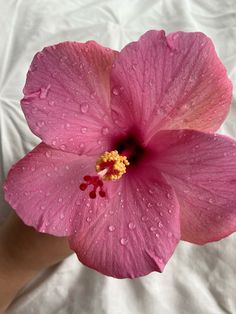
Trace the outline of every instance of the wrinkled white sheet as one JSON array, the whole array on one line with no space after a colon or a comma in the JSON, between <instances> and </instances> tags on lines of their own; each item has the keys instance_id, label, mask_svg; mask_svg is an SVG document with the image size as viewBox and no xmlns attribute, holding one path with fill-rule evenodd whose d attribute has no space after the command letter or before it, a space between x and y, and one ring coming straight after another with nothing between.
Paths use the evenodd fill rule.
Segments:
<instances>
[{"instance_id":1,"label":"wrinkled white sheet","mask_svg":"<svg viewBox=\"0 0 236 314\"><path fill-rule=\"evenodd\" d=\"M213 39L218 53L226 66L236 88L236 0L217 0L213 1L195 0L136 0L132 1L112 0L63 0L0 0L0 153L0 169L2 182L11 164L17 160L34 147L39 141L29 130L19 105L27 70L34 54L45 46L62 41L69 40L85 41L92 39L112 48L119 49L129 42L135 40L148 29L164 29L168 32L179 30L204 32ZM178 247L163 274L153 273L143 278L132 280L118 280L106 277L80 264L73 255L58 266L46 271L37 278L21 293L8 312L10 314L53 314L72 313L87 314L204 314L236 313L236 234L219 242L206 245L201 247L182 242ZM236 103L234 98L233 108L220 132L236 137ZM0 217L2 221L8 212L8 205L4 203L1 190Z\"/></svg>"}]
</instances>

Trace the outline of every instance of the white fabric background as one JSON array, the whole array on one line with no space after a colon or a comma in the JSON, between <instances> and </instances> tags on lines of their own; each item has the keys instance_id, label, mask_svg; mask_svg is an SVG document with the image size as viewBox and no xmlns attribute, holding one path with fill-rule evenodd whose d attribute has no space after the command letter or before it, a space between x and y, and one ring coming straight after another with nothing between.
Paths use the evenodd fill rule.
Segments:
<instances>
[{"instance_id":1,"label":"white fabric background","mask_svg":"<svg viewBox=\"0 0 236 314\"><path fill-rule=\"evenodd\" d=\"M2 182L11 164L17 160L34 147L39 141L29 130L19 105L27 70L34 54L45 46L62 41L69 40L85 41L91 39L115 49L119 49L129 42L135 40L148 29L164 29L168 32L180 30L189 31L202 31L212 38L220 57L227 68L236 90L236 0L136 0L132 1L112 0L67 0L0 0L0 154L0 169ZM10 314L26 314L30 313L49 314L75 313L85 314L207 314L236 313L236 234L219 242L206 245L202 247L181 242L163 274L156 273L134 280L118 280L106 277L80 264L73 255L58 266L44 272L21 293L8 312ZM236 103L235 98L232 109L220 132L236 137ZM7 214L8 206L4 203L1 190L0 217L2 221Z\"/></svg>"}]
</instances>

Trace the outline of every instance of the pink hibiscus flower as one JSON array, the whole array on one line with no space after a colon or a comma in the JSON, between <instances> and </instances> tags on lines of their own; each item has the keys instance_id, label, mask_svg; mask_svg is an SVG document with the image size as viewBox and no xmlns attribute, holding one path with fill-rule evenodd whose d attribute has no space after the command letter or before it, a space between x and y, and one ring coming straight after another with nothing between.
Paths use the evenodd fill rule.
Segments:
<instances>
[{"instance_id":1,"label":"pink hibiscus flower","mask_svg":"<svg viewBox=\"0 0 236 314\"><path fill-rule=\"evenodd\" d=\"M179 32L170 34L166 37L164 31L148 31L136 42L129 43L120 53L103 47L92 41L86 43L68 42L45 48L35 56L29 70L21 104L31 130L42 139L41 143L11 168L4 186L6 199L25 223L34 227L39 231L59 236L69 236L69 242L81 262L107 275L119 278L141 276L154 271L162 271L180 239L199 244L217 240L227 236L236 230L236 141L225 136L214 134L227 115L231 101L232 87L224 67L217 57L211 40L202 33L189 33Z\"/></svg>"}]
</instances>

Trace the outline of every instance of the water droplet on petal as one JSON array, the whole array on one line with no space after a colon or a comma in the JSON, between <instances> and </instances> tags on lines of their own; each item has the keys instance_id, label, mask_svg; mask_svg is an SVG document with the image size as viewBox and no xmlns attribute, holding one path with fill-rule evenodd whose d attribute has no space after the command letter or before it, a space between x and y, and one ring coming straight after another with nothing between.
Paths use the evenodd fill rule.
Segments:
<instances>
[{"instance_id":1,"label":"water droplet on petal","mask_svg":"<svg viewBox=\"0 0 236 314\"><path fill-rule=\"evenodd\" d=\"M53 147L54 146L57 144L56 140L53 140L52 143Z\"/></svg>"},{"instance_id":2,"label":"water droplet on petal","mask_svg":"<svg viewBox=\"0 0 236 314\"><path fill-rule=\"evenodd\" d=\"M128 241L127 238L121 238L120 241L121 245L127 245Z\"/></svg>"},{"instance_id":3,"label":"water droplet on petal","mask_svg":"<svg viewBox=\"0 0 236 314\"><path fill-rule=\"evenodd\" d=\"M172 237L172 233L170 232L169 231L167 235L169 239L170 238Z\"/></svg>"},{"instance_id":4,"label":"water droplet on petal","mask_svg":"<svg viewBox=\"0 0 236 314\"><path fill-rule=\"evenodd\" d=\"M91 222L92 218L91 220L91 217L87 217L86 220L88 223Z\"/></svg>"},{"instance_id":5,"label":"water droplet on petal","mask_svg":"<svg viewBox=\"0 0 236 314\"><path fill-rule=\"evenodd\" d=\"M53 106L55 103L55 101L52 101L52 100L48 102L49 106Z\"/></svg>"},{"instance_id":6,"label":"water droplet on petal","mask_svg":"<svg viewBox=\"0 0 236 314\"><path fill-rule=\"evenodd\" d=\"M45 99L47 97L49 89L50 89L51 85L50 84L46 87L44 87L40 88L40 92L39 97L41 99Z\"/></svg>"},{"instance_id":7,"label":"water droplet on petal","mask_svg":"<svg viewBox=\"0 0 236 314\"><path fill-rule=\"evenodd\" d=\"M155 234L156 238L159 238L159 234L157 233Z\"/></svg>"},{"instance_id":8,"label":"water droplet on petal","mask_svg":"<svg viewBox=\"0 0 236 314\"><path fill-rule=\"evenodd\" d=\"M82 127L81 129L81 133L84 134L87 132L87 127Z\"/></svg>"},{"instance_id":9,"label":"water droplet on petal","mask_svg":"<svg viewBox=\"0 0 236 314\"><path fill-rule=\"evenodd\" d=\"M148 219L148 217L146 216L142 216L141 219L143 221L147 221Z\"/></svg>"},{"instance_id":10,"label":"water droplet on petal","mask_svg":"<svg viewBox=\"0 0 236 314\"><path fill-rule=\"evenodd\" d=\"M45 154L47 158L50 158L51 156L51 151L47 151Z\"/></svg>"},{"instance_id":11,"label":"water droplet on petal","mask_svg":"<svg viewBox=\"0 0 236 314\"><path fill-rule=\"evenodd\" d=\"M83 103L80 104L80 109L83 114L88 112L89 107L88 103L83 102Z\"/></svg>"},{"instance_id":12,"label":"water droplet on petal","mask_svg":"<svg viewBox=\"0 0 236 314\"><path fill-rule=\"evenodd\" d=\"M160 221L158 224L159 229L160 228L164 227L163 226L163 225Z\"/></svg>"},{"instance_id":13,"label":"water droplet on petal","mask_svg":"<svg viewBox=\"0 0 236 314\"><path fill-rule=\"evenodd\" d=\"M107 135L109 133L109 129L107 127L103 127L101 130L102 135Z\"/></svg>"},{"instance_id":14,"label":"water droplet on petal","mask_svg":"<svg viewBox=\"0 0 236 314\"><path fill-rule=\"evenodd\" d=\"M65 216L64 216L63 212L61 215L60 213L60 219L63 220Z\"/></svg>"},{"instance_id":15,"label":"water droplet on petal","mask_svg":"<svg viewBox=\"0 0 236 314\"><path fill-rule=\"evenodd\" d=\"M65 150L66 149L66 145L62 144L61 146L60 144L60 149Z\"/></svg>"},{"instance_id":16,"label":"water droplet on petal","mask_svg":"<svg viewBox=\"0 0 236 314\"><path fill-rule=\"evenodd\" d=\"M133 222L130 222L128 225L129 229L131 230L135 229L136 226L135 225Z\"/></svg>"},{"instance_id":17,"label":"water droplet on petal","mask_svg":"<svg viewBox=\"0 0 236 314\"><path fill-rule=\"evenodd\" d=\"M61 198L59 198L58 201L60 203L62 203L63 199Z\"/></svg>"},{"instance_id":18,"label":"water droplet on petal","mask_svg":"<svg viewBox=\"0 0 236 314\"><path fill-rule=\"evenodd\" d=\"M172 199L172 197L170 193L167 193L166 195L168 199Z\"/></svg>"},{"instance_id":19,"label":"water droplet on petal","mask_svg":"<svg viewBox=\"0 0 236 314\"><path fill-rule=\"evenodd\" d=\"M115 230L115 226L114 225L110 225L108 228L109 231L112 232Z\"/></svg>"},{"instance_id":20,"label":"water droplet on petal","mask_svg":"<svg viewBox=\"0 0 236 314\"><path fill-rule=\"evenodd\" d=\"M115 87L112 89L112 93L116 96L119 95L119 89Z\"/></svg>"},{"instance_id":21,"label":"water droplet on petal","mask_svg":"<svg viewBox=\"0 0 236 314\"><path fill-rule=\"evenodd\" d=\"M211 198L209 198L208 202L211 204L213 204L213 199Z\"/></svg>"},{"instance_id":22,"label":"water droplet on petal","mask_svg":"<svg viewBox=\"0 0 236 314\"><path fill-rule=\"evenodd\" d=\"M45 125L45 122L41 120L42 121L39 121L35 124L39 127L41 127Z\"/></svg>"},{"instance_id":23,"label":"water droplet on petal","mask_svg":"<svg viewBox=\"0 0 236 314\"><path fill-rule=\"evenodd\" d=\"M169 208L168 213L171 214L172 212L171 208L170 210Z\"/></svg>"},{"instance_id":24,"label":"water droplet on petal","mask_svg":"<svg viewBox=\"0 0 236 314\"><path fill-rule=\"evenodd\" d=\"M96 94L96 92L94 92L90 94L90 98L93 99L95 98ZM88 71L88 73L89 73L89 72Z\"/></svg>"},{"instance_id":25,"label":"water droplet on petal","mask_svg":"<svg viewBox=\"0 0 236 314\"><path fill-rule=\"evenodd\" d=\"M154 232L157 228L153 226L151 226L150 229L151 232Z\"/></svg>"}]
</instances>

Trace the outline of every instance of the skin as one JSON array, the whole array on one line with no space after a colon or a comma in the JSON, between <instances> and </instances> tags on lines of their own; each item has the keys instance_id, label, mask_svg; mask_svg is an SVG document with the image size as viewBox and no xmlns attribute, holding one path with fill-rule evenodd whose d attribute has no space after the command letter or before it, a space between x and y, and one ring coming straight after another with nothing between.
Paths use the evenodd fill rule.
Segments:
<instances>
[{"instance_id":1,"label":"skin","mask_svg":"<svg viewBox=\"0 0 236 314\"><path fill-rule=\"evenodd\" d=\"M31 227L25 225L14 212L13 212L0 228L0 310L0 314L3 314L21 288L41 271L61 261L68 256L73 253L70 249L68 243L67 238L61 238L37 232Z\"/></svg>"}]
</instances>

